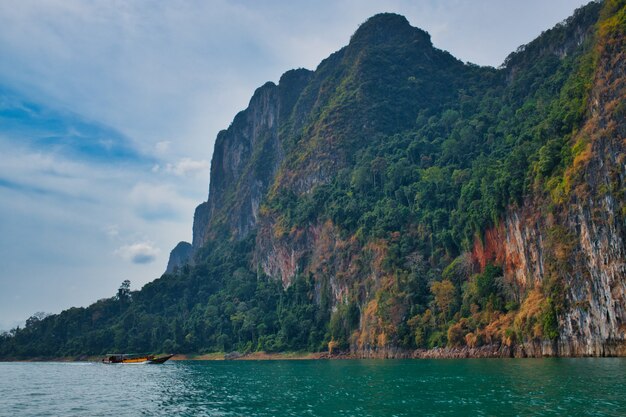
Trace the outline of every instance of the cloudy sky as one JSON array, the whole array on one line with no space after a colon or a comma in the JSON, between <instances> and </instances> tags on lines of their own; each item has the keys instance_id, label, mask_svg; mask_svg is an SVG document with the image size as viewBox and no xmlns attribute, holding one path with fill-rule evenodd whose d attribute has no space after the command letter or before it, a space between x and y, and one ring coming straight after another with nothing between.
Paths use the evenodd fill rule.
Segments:
<instances>
[{"instance_id":1,"label":"cloudy sky","mask_svg":"<svg viewBox=\"0 0 626 417\"><path fill-rule=\"evenodd\" d=\"M170 249L180 240L190 240L194 207L207 198L209 165L216 132L227 127L238 110L244 109L255 88L269 80L276 81L285 70L301 67L312 69L324 58L347 43L357 26L375 13L389 11L405 14L412 25L428 30L436 47L447 50L460 59L483 65L499 66L507 54L570 15L584 0L391 0L255 1L197 0L148 1L0 0L0 257L0 330L14 327L36 311L58 312L71 306L84 306L100 298L112 296L122 281L130 278L134 290L163 273Z\"/></svg>"}]
</instances>

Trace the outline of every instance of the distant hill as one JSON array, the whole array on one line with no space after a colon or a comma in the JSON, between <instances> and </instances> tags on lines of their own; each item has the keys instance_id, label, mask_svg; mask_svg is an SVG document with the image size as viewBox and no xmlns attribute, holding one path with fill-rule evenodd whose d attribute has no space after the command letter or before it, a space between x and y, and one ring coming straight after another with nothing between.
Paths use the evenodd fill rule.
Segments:
<instances>
[{"instance_id":1,"label":"distant hill","mask_svg":"<svg viewBox=\"0 0 626 417\"><path fill-rule=\"evenodd\" d=\"M597 356L626 354L626 1L608 0L582 6L574 15L510 55L499 69L466 64L432 45L429 34L411 26L403 16L387 13L374 16L357 28L348 45L322 61L315 71L301 69L285 72L278 84L268 83L256 90L249 104L217 138L213 156L208 200L195 209L193 243L176 246L166 274L133 293L124 292L84 308L73 308L51 317L32 317L26 327L0 336L0 358L65 356L120 351L176 352L330 350L362 357L415 356L424 349L447 347L449 352L503 356Z\"/></svg>"}]
</instances>

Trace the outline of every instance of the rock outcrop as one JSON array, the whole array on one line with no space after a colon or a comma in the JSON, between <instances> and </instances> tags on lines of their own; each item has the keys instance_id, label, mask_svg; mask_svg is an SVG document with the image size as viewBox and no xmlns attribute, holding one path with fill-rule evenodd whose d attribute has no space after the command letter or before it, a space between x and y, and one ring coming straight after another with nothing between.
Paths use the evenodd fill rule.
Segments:
<instances>
[{"instance_id":1,"label":"rock outcrop","mask_svg":"<svg viewBox=\"0 0 626 417\"><path fill-rule=\"evenodd\" d=\"M176 246L170 253L169 259L165 273L174 273L181 267L187 264L191 261L193 252L192 246L189 242L180 241Z\"/></svg>"},{"instance_id":2,"label":"rock outcrop","mask_svg":"<svg viewBox=\"0 0 626 417\"><path fill-rule=\"evenodd\" d=\"M291 117L296 98L309 80L311 71L301 69L287 72L281 78L278 85L269 82L255 91L247 109L237 114L230 127L218 134L215 145L211 165L209 200L197 207L194 217L193 234L193 246L196 251L210 238L226 233L239 238L244 238L255 228L259 217L259 206L275 176L278 168L283 160L284 154L279 127L286 124Z\"/></svg>"},{"instance_id":3,"label":"rock outcrop","mask_svg":"<svg viewBox=\"0 0 626 417\"><path fill-rule=\"evenodd\" d=\"M475 241L473 256L483 269L488 261L503 264L506 278L517 286L522 298L533 286L540 286L552 275L561 278L565 309L559 317L559 338L553 342L539 341L525 344L517 354L525 356L611 356L626 355L626 227L624 215L626 160L626 118L614 109L622 105L626 96L626 36L623 30L609 34L600 32L597 48L597 67L589 100L588 117L575 139L585 143L585 149L565 174L565 180L573 186L569 194L559 205L555 214L543 215L541 208L554 203L545 199L527 200L522 208L509 210L504 221L497 227L486 231L484 239Z\"/></svg>"}]
</instances>

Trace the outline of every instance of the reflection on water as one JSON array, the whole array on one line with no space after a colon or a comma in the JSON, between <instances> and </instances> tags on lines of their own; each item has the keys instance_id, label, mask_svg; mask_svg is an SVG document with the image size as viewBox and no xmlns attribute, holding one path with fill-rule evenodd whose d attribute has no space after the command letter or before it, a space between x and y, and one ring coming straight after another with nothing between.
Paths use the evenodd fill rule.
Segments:
<instances>
[{"instance_id":1,"label":"reflection on water","mask_svg":"<svg viewBox=\"0 0 626 417\"><path fill-rule=\"evenodd\" d=\"M164 365L106 365L95 363L0 363L0 416L74 416L97 415L133 416L139 415L186 416L354 416L477 415L535 415L552 416L569 415L626 416L626 359L474 359L476 360L315 361L168 362Z\"/></svg>"}]
</instances>

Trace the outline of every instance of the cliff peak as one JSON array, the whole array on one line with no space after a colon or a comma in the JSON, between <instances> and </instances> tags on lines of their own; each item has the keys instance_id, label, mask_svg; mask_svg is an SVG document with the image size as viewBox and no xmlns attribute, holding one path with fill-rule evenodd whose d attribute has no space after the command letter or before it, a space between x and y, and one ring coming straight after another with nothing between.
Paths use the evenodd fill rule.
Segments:
<instances>
[{"instance_id":1,"label":"cliff peak","mask_svg":"<svg viewBox=\"0 0 626 417\"><path fill-rule=\"evenodd\" d=\"M406 42L419 42L428 47L432 47L430 36L427 32L415 27L411 26L406 17L393 13L380 13L371 17L362 24L351 37L350 46L359 45L374 45L397 44L402 44Z\"/></svg>"}]
</instances>

